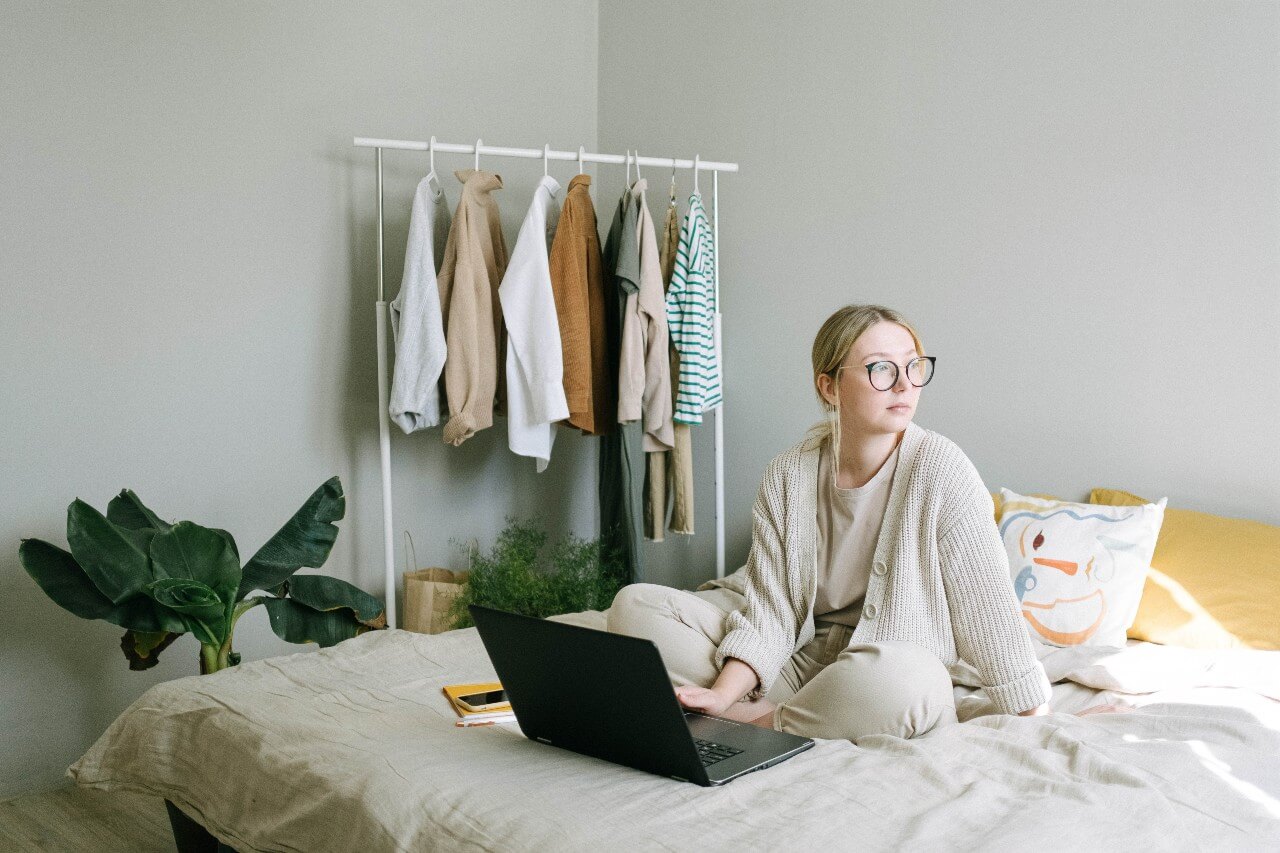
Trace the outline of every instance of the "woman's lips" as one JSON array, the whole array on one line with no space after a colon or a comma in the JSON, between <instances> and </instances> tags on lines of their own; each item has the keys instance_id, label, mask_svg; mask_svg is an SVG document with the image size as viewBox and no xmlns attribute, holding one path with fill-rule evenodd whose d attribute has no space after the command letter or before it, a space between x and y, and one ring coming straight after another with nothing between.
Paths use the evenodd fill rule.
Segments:
<instances>
[{"instance_id":1,"label":"woman's lips","mask_svg":"<svg viewBox=\"0 0 1280 853\"><path fill-rule=\"evenodd\" d=\"M891 411L904 411L902 412L910 411L910 406L903 404L901 405L896 405L888 408Z\"/></svg>"}]
</instances>

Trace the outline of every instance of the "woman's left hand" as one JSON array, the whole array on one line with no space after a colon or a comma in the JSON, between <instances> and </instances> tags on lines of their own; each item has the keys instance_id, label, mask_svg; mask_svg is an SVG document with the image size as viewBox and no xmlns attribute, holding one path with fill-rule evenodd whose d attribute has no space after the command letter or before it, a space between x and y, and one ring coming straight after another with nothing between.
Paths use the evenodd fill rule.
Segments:
<instances>
[{"instance_id":1,"label":"woman's left hand","mask_svg":"<svg viewBox=\"0 0 1280 853\"><path fill-rule=\"evenodd\" d=\"M679 703L687 709L698 711L714 716L722 715L734 703L732 699L724 696L713 689L705 688L695 685L684 685L674 689Z\"/></svg>"}]
</instances>

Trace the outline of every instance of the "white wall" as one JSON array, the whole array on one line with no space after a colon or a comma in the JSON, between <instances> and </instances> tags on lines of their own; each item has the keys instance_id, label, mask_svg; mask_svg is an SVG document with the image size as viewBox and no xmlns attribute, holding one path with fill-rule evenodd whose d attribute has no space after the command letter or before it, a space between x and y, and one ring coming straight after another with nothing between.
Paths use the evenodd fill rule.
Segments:
<instances>
[{"instance_id":1,"label":"white wall","mask_svg":"<svg viewBox=\"0 0 1280 853\"><path fill-rule=\"evenodd\" d=\"M939 368L915 420L957 441L989 485L1083 500L1096 485L1124 488L1174 505L1280 524L1280 463L1272 450L1280 401L1280 7L1273 3L1129 2L1022 3L818 2L781 8L773 3L604 2L600 4L599 122L601 147L739 161L742 172L721 178L721 286L724 317L729 569L742 565L750 543L749 509L765 465L820 415L810 387L809 347L821 322L842 303L875 302L898 308L914 321ZM700 534L664 563L648 545L649 578L688 587L712 574L715 540ZM699 523L711 524L710 428L695 436Z\"/></svg>"},{"instance_id":2,"label":"white wall","mask_svg":"<svg viewBox=\"0 0 1280 853\"><path fill-rule=\"evenodd\" d=\"M0 797L52 785L118 713L152 683L197 672L196 641L183 636L148 673L129 673L114 625L78 620L49 601L18 564L18 539L34 536L65 544L65 507L77 495L99 507L127 485L163 514L230 529L246 558L331 474L342 476L349 510L326 570L382 595L381 507L376 432L373 152L350 145L355 135L469 141L482 134L490 144L571 147L596 144L597 9L594 0L553 3L445 2L164 4L5 2L0 30L0 345L0 467L6 484L0 500ZM490 541L508 513L526 516L553 505L552 527L594 532L594 454L585 440L562 439L558 464L541 478L506 454L503 430L488 430L457 450L443 446L437 433L394 437L398 528L412 530L422 565L460 565L449 539ZM386 154L387 298L398 291L411 193L426 168L425 154ZM508 181L500 195L508 239L513 241L541 169L537 162L491 161ZM301 650L273 637L260 610L240 623L236 645L249 659ZM441 156L444 171L469 165L467 156ZM456 180L444 181L455 204Z\"/></svg>"}]
</instances>

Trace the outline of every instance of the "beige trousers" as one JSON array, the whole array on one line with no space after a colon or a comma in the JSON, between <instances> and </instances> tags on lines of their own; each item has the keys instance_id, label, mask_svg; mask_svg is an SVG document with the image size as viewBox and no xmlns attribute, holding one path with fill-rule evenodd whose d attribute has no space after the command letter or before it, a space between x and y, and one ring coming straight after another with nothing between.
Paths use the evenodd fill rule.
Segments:
<instances>
[{"instance_id":1,"label":"beige trousers","mask_svg":"<svg viewBox=\"0 0 1280 853\"><path fill-rule=\"evenodd\" d=\"M877 733L904 738L919 736L939 726L957 722L951 680L945 667L932 653L914 644L899 641L849 644L853 628L836 623L818 622L815 638L793 654L764 698L777 705L772 724L778 730L809 737L852 740ZM694 593L653 584L628 585L617 594L608 613L608 630L654 641L674 684L711 687L719 674L713 657L725 634L726 615L745 606L743 595L721 588Z\"/></svg>"}]
</instances>

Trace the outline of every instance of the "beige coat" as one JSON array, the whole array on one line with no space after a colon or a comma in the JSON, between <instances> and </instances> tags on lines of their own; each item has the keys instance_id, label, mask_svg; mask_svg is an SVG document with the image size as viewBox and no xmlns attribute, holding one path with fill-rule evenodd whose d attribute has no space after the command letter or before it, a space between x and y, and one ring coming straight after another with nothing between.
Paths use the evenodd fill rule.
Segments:
<instances>
[{"instance_id":1,"label":"beige coat","mask_svg":"<svg viewBox=\"0 0 1280 853\"><path fill-rule=\"evenodd\" d=\"M449 415L442 438L454 447L492 424L495 404L503 411L504 376L496 368L505 361L505 334L498 292L508 259L497 204L490 192L503 186L501 178L493 173L469 169L454 172L464 187L449 233L438 283L447 350L444 378Z\"/></svg>"},{"instance_id":2,"label":"beige coat","mask_svg":"<svg viewBox=\"0 0 1280 853\"><path fill-rule=\"evenodd\" d=\"M624 308L619 371L619 423L643 420L642 449L647 452L667 451L674 445L669 344L664 288L656 232L645 198L647 183L642 177L632 185L629 204L638 206L637 236L640 258L640 279L638 291L627 294Z\"/></svg>"}]
</instances>

